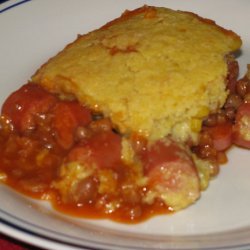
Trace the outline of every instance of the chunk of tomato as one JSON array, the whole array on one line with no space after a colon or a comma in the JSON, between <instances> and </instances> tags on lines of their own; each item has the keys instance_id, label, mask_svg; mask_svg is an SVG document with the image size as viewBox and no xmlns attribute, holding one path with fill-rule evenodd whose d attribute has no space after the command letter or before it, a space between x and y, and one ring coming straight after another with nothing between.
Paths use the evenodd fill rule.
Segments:
<instances>
[{"instance_id":1,"label":"chunk of tomato","mask_svg":"<svg viewBox=\"0 0 250 250\"><path fill-rule=\"evenodd\" d=\"M39 86L34 84L29 83L23 86L18 90L14 92L8 97L3 105L2 110L2 114L8 117L12 122L14 126L18 131L23 132L34 127L35 125L35 115L43 114L47 112L56 102L56 98L45 90Z\"/></svg>"},{"instance_id":2,"label":"chunk of tomato","mask_svg":"<svg viewBox=\"0 0 250 250\"><path fill-rule=\"evenodd\" d=\"M70 152L68 156L68 161L77 161L84 164L88 164L92 165L93 164L99 168L111 168L115 169L120 164L121 160L121 137L117 134L111 131L103 131L95 134L85 142L85 144L74 147Z\"/></svg>"},{"instance_id":3,"label":"chunk of tomato","mask_svg":"<svg viewBox=\"0 0 250 250\"><path fill-rule=\"evenodd\" d=\"M233 128L233 143L241 147L248 148L250 148L250 103L243 103L238 109L236 115L235 124Z\"/></svg>"},{"instance_id":4,"label":"chunk of tomato","mask_svg":"<svg viewBox=\"0 0 250 250\"><path fill-rule=\"evenodd\" d=\"M213 145L216 150L219 151L223 151L229 148L232 144L232 135L233 131L232 128L232 124L228 122L224 122L226 123L218 124L213 127L206 128L206 130L210 135L213 141Z\"/></svg>"},{"instance_id":5,"label":"chunk of tomato","mask_svg":"<svg viewBox=\"0 0 250 250\"><path fill-rule=\"evenodd\" d=\"M142 161L145 167L148 180L148 197L153 196L163 201L174 210L178 210L187 206L194 202L200 196L200 186L198 174L194 164L191 158L185 149L182 148L175 143L171 141L166 142L162 141L158 141L148 148L142 157Z\"/></svg>"},{"instance_id":6,"label":"chunk of tomato","mask_svg":"<svg viewBox=\"0 0 250 250\"><path fill-rule=\"evenodd\" d=\"M78 126L85 126L91 122L91 114L90 110L80 105L78 102L74 101L61 101L56 104L52 110L53 119L52 120L52 126L55 131L57 141L60 146L66 149L70 148L73 144L74 140L74 136L75 130Z\"/></svg>"}]
</instances>

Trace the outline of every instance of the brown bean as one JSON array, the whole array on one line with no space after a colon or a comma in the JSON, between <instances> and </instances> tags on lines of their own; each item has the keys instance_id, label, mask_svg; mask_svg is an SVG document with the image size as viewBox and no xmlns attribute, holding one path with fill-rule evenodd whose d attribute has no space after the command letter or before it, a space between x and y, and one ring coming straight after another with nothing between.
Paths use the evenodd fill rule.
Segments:
<instances>
[{"instance_id":1,"label":"brown bean","mask_svg":"<svg viewBox=\"0 0 250 250\"><path fill-rule=\"evenodd\" d=\"M91 133L90 130L85 127L81 126L77 127L77 128L75 132L75 141L79 141L83 139L85 139L89 137L90 137Z\"/></svg>"},{"instance_id":2,"label":"brown bean","mask_svg":"<svg viewBox=\"0 0 250 250\"><path fill-rule=\"evenodd\" d=\"M112 124L110 120L111 119L105 118L103 119L97 120L90 123L90 129L94 131L108 131L112 129Z\"/></svg>"},{"instance_id":3,"label":"brown bean","mask_svg":"<svg viewBox=\"0 0 250 250\"><path fill-rule=\"evenodd\" d=\"M235 108L236 109L240 106L242 102L242 98L239 95L235 94L230 94L228 97L224 107L226 108L231 107Z\"/></svg>"},{"instance_id":4,"label":"brown bean","mask_svg":"<svg viewBox=\"0 0 250 250\"><path fill-rule=\"evenodd\" d=\"M239 96L244 97L246 95L248 88L248 81L246 79L242 79L238 81L236 85L236 91Z\"/></svg>"},{"instance_id":5,"label":"brown bean","mask_svg":"<svg viewBox=\"0 0 250 250\"><path fill-rule=\"evenodd\" d=\"M97 195L98 189L98 182L92 177L87 177L79 182L75 191L75 193L73 196L77 197L77 201L80 202L89 202L94 199Z\"/></svg>"},{"instance_id":6,"label":"brown bean","mask_svg":"<svg viewBox=\"0 0 250 250\"><path fill-rule=\"evenodd\" d=\"M244 103L250 103L250 93L247 93L244 97Z\"/></svg>"},{"instance_id":7,"label":"brown bean","mask_svg":"<svg viewBox=\"0 0 250 250\"><path fill-rule=\"evenodd\" d=\"M205 145L207 146L201 146L199 150L199 156L204 159L208 158L210 159L214 159L216 156L217 152L214 148L209 145Z\"/></svg>"},{"instance_id":8,"label":"brown bean","mask_svg":"<svg viewBox=\"0 0 250 250\"><path fill-rule=\"evenodd\" d=\"M203 125L210 127L215 126L217 123L217 116L216 114L212 114L208 116L206 120L203 121Z\"/></svg>"},{"instance_id":9,"label":"brown bean","mask_svg":"<svg viewBox=\"0 0 250 250\"><path fill-rule=\"evenodd\" d=\"M226 117L230 120L233 120L235 117L236 111L233 107L229 107L225 109L225 113Z\"/></svg>"},{"instance_id":10,"label":"brown bean","mask_svg":"<svg viewBox=\"0 0 250 250\"><path fill-rule=\"evenodd\" d=\"M224 110L220 110L220 112L218 112L217 117L217 124L222 124L226 122L227 120L226 114L225 114Z\"/></svg>"}]
</instances>

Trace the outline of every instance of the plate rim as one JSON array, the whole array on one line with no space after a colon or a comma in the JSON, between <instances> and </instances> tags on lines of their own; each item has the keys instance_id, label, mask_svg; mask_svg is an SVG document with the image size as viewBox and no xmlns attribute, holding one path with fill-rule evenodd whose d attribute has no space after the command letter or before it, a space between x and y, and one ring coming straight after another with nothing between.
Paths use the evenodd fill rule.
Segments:
<instances>
[{"instance_id":1,"label":"plate rim","mask_svg":"<svg viewBox=\"0 0 250 250\"><path fill-rule=\"evenodd\" d=\"M1 228L1 223L5 225L6 227L10 227L14 230L21 232L26 232L30 234L31 235L35 235L34 237L45 239L48 238L47 240L53 242L58 240L54 238L50 239L50 238L40 234L35 233L26 228L18 226L9 222L0 217L0 230ZM32 1L33 0L23 0L19 1L15 0L10 0L0 5L0 10L0 14L5 12L22 4ZM245 246L243 245L237 246L231 247L233 246L227 246L220 248L215 248L217 249L249 249L250 245L250 243ZM208 247L203 248L199 246L200 247L196 249L216 249L214 248L206 248ZM103 249L101 248L92 248L88 247L85 249ZM122 246L123 247L119 249L131 249L131 247L125 248ZM78 250L78 246L73 246L76 244L72 244L72 248L73 247L77 247ZM24 221L23 220L24 224L30 224L26 222L28 221ZM67 242L61 242L64 244L70 244ZM144 248L138 248L138 247L135 249L146 249ZM6 212L0 209L0 212ZM170 249L178 249L176 248L167 248ZM82 250L83 245L80 246ZM1 9L2 5L4 9ZM20 241L23 238L19 238ZM184 248L188 250L189 248ZM183 236L186 237L190 237L188 236ZM193 247L190 249L194 249ZM93 243L97 244L96 242ZM37 225L34 226L37 227ZM42 229L45 230L45 228ZM60 242L61 241L57 242L60 243ZM16 218L19 219L21 218ZM106 248L109 249L111 248Z\"/></svg>"},{"instance_id":2,"label":"plate rim","mask_svg":"<svg viewBox=\"0 0 250 250\"><path fill-rule=\"evenodd\" d=\"M0 7L4 6L2 7L4 8L0 8L0 14L5 12L22 4L24 4L30 1L33 1L31 0L7 0L7 2L3 2L0 6Z\"/></svg>"}]
</instances>

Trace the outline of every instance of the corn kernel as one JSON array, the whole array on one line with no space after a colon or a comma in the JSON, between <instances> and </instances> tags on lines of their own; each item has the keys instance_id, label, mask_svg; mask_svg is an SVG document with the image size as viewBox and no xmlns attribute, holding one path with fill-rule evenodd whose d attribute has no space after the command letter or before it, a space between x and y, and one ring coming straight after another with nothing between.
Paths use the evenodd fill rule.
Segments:
<instances>
[{"instance_id":1,"label":"corn kernel","mask_svg":"<svg viewBox=\"0 0 250 250\"><path fill-rule=\"evenodd\" d=\"M202 124L202 120L201 119L193 118L192 118L190 122L190 127L193 132L199 132L201 129Z\"/></svg>"},{"instance_id":2,"label":"corn kernel","mask_svg":"<svg viewBox=\"0 0 250 250\"><path fill-rule=\"evenodd\" d=\"M198 111L195 117L199 118L203 118L207 116L208 116L209 112L209 108L205 106L202 106Z\"/></svg>"}]
</instances>

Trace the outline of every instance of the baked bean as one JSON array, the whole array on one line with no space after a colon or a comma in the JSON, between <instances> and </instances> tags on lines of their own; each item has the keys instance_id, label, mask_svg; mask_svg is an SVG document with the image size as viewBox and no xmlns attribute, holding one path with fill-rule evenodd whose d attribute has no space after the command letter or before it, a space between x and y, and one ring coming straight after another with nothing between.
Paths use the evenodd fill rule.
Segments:
<instances>
[{"instance_id":1,"label":"baked bean","mask_svg":"<svg viewBox=\"0 0 250 250\"><path fill-rule=\"evenodd\" d=\"M96 120L90 123L90 129L96 132L99 131L108 131L112 130L112 124L110 120L111 119L105 118L104 119Z\"/></svg>"},{"instance_id":2,"label":"baked bean","mask_svg":"<svg viewBox=\"0 0 250 250\"><path fill-rule=\"evenodd\" d=\"M77 201L80 202L86 203L87 202L91 202L97 196L98 188L98 181L92 177L87 177L79 182L75 191L75 194L73 194L73 197L77 197Z\"/></svg>"},{"instance_id":3,"label":"baked bean","mask_svg":"<svg viewBox=\"0 0 250 250\"><path fill-rule=\"evenodd\" d=\"M77 127L77 128L75 132L75 141L79 141L90 137L91 133L91 132L88 128L81 126Z\"/></svg>"},{"instance_id":4,"label":"baked bean","mask_svg":"<svg viewBox=\"0 0 250 250\"><path fill-rule=\"evenodd\" d=\"M236 85L236 92L239 96L244 97L246 94L249 88L248 84L249 86L248 80L243 78L244 79L239 80Z\"/></svg>"},{"instance_id":5,"label":"baked bean","mask_svg":"<svg viewBox=\"0 0 250 250\"><path fill-rule=\"evenodd\" d=\"M244 97L244 103L250 103L250 93L247 93Z\"/></svg>"},{"instance_id":6,"label":"baked bean","mask_svg":"<svg viewBox=\"0 0 250 250\"><path fill-rule=\"evenodd\" d=\"M206 120L203 121L203 125L208 126L208 127L215 126L217 123L217 115L216 114L212 114L208 116Z\"/></svg>"},{"instance_id":7,"label":"baked bean","mask_svg":"<svg viewBox=\"0 0 250 250\"><path fill-rule=\"evenodd\" d=\"M230 120L233 120L235 117L236 112L235 108L231 107L229 107L225 109L225 113L226 117Z\"/></svg>"},{"instance_id":8,"label":"baked bean","mask_svg":"<svg viewBox=\"0 0 250 250\"><path fill-rule=\"evenodd\" d=\"M230 94L228 97L226 102L224 106L225 108L232 107L236 109L240 106L242 102L242 98L239 95L235 94Z\"/></svg>"},{"instance_id":9,"label":"baked bean","mask_svg":"<svg viewBox=\"0 0 250 250\"><path fill-rule=\"evenodd\" d=\"M216 156L217 152L212 146L208 145L203 145L205 146L200 146L199 149L199 156L204 159L208 158L210 159L214 159Z\"/></svg>"},{"instance_id":10,"label":"baked bean","mask_svg":"<svg viewBox=\"0 0 250 250\"><path fill-rule=\"evenodd\" d=\"M226 122L227 120L226 114L225 114L224 110L220 110L217 115L217 124L222 124Z\"/></svg>"}]
</instances>

